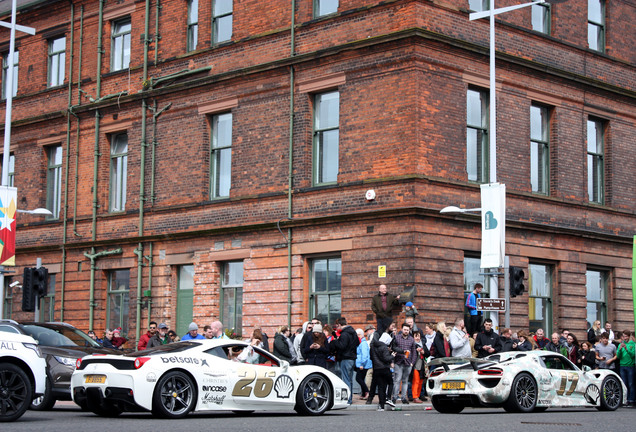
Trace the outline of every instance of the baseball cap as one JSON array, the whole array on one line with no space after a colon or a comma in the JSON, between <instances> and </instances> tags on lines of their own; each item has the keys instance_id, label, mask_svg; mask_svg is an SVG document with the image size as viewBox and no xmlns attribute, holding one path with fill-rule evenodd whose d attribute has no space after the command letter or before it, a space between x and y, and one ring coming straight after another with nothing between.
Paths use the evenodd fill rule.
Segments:
<instances>
[{"instance_id":1,"label":"baseball cap","mask_svg":"<svg viewBox=\"0 0 636 432\"><path fill-rule=\"evenodd\" d=\"M168 326L164 323L160 323L158 326L159 329L168 329Z\"/></svg>"}]
</instances>

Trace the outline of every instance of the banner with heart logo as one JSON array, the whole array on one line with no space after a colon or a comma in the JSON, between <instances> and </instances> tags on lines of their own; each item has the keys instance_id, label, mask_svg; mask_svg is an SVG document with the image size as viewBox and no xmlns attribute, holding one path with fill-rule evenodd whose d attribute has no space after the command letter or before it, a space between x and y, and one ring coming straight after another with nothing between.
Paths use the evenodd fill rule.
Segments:
<instances>
[{"instance_id":1,"label":"banner with heart logo","mask_svg":"<svg viewBox=\"0 0 636 432\"><path fill-rule=\"evenodd\" d=\"M481 184L481 208L482 230L481 269L504 267L505 245L505 184L493 183L492 184Z\"/></svg>"}]
</instances>

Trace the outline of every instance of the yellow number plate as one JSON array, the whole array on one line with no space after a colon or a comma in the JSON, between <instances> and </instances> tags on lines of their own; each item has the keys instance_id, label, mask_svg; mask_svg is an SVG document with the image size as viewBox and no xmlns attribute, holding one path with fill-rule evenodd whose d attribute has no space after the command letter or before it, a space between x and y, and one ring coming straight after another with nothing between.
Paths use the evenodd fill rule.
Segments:
<instances>
[{"instance_id":1,"label":"yellow number plate","mask_svg":"<svg viewBox=\"0 0 636 432\"><path fill-rule=\"evenodd\" d=\"M101 384L105 383L106 376L102 375L89 375L85 376L85 383L88 384Z\"/></svg>"},{"instance_id":2,"label":"yellow number plate","mask_svg":"<svg viewBox=\"0 0 636 432\"><path fill-rule=\"evenodd\" d=\"M463 381L448 381L442 383L442 389L445 390L464 390L465 388L465 382Z\"/></svg>"}]
</instances>

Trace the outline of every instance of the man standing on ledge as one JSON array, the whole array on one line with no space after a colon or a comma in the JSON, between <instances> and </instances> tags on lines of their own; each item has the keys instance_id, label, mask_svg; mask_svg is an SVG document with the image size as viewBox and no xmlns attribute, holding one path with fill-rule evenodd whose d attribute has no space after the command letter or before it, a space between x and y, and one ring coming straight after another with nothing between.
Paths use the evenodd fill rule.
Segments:
<instances>
[{"instance_id":1,"label":"man standing on ledge","mask_svg":"<svg viewBox=\"0 0 636 432\"><path fill-rule=\"evenodd\" d=\"M473 291L467 296L466 300L465 305L468 310L470 315L470 319L468 323L468 327L467 332L471 335L480 332L481 328L482 311L477 309L477 299L480 298L480 294L483 289L483 285L480 283L475 283Z\"/></svg>"},{"instance_id":2,"label":"man standing on ledge","mask_svg":"<svg viewBox=\"0 0 636 432\"><path fill-rule=\"evenodd\" d=\"M392 322L393 321L392 314L393 308L399 305L398 299L399 301L400 296L394 296L387 292L387 287L383 284L379 286L379 292L372 299L371 309L375 313L377 322L377 329L378 335L382 335Z\"/></svg>"}]
</instances>

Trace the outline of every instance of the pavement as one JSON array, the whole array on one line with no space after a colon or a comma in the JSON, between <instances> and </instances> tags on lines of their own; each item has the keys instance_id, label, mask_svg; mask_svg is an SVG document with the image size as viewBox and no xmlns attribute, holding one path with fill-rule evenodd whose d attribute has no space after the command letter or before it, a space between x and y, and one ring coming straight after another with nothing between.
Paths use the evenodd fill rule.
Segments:
<instances>
[{"instance_id":1,"label":"pavement","mask_svg":"<svg viewBox=\"0 0 636 432\"><path fill-rule=\"evenodd\" d=\"M389 405L385 405L385 411L412 411L433 410L430 400L426 400L421 404L416 404L412 402L403 405L399 399L396 403L396 407L392 409ZM372 404L366 404L366 399L361 399L359 394L353 394L352 405L349 406L348 410L364 410L375 411L379 406L379 400L377 396L374 399Z\"/></svg>"}]
</instances>

